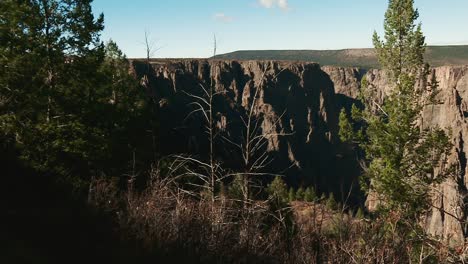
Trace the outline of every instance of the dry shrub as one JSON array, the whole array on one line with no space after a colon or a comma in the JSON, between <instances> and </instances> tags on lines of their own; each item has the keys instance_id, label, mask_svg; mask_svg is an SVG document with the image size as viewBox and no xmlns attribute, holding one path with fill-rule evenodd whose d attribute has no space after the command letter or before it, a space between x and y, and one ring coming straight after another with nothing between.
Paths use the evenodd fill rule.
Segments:
<instances>
[{"instance_id":1,"label":"dry shrub","mask_svg":"<svg viewBox=\"0 0 468 264\"><path fill-rule=\"evenodd\" d=\"M162 178L159 172L153 172L151 181L143 191L139 192L132 189L125 191L119 191L115 182L101 179L93 182L90 194L90 202L97 207L114 215L123 237L128 240L135 241L140 253L152 261L185 261L205 263L400 263L457 263L462 261L461 257L444 245L426 236L421 237L415 236L410 239L399 226L401 219L395 214L386 218L358 219L342 212L332 211L324 205L316 203L293 203L294 219L290 216L291 208L278 206L273 200L261 201L252 201L246 206L245 201L231 199L225 195L218 195L214 201L192 192L185 191L172 177Z\"/></svg>"},{"instance_id":2,"label":"dry shrub","mask_svg":"<svg viewBox=\"0 0 468 264\"><path fill-rule=\"evenodd\" d=\"M254 261L267 263L278 262L287 258L286 241L287 235L283 215L284 210L273 211L268 201L258 202L252 201L246 206L244 201L235 200L225 196L218 196L214 202L209 198L205 199L202 195L194 196L194 193L185 191L174 181L169 178L162 178L158 175L153 175L152 179L145 190L138 192L134 190L118 191L117 184L101 179L93 182L90 194L90 202L97 207L116 216L121 231L127 239L138 241L138 245L144 253L158 259L169 260L188 260L205 263L216 262L241 263Z\"/></svg>"}]
</instances>

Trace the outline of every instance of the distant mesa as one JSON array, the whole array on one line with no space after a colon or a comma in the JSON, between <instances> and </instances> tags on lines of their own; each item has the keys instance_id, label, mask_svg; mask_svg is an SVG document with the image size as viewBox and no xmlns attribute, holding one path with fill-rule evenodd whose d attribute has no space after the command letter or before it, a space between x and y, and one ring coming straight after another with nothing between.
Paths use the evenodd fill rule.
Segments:
<instances>
[{"instance_id":1,"label":"distant mesa","mask_svg":"<svg viewBox=\"0 0 468 264\"><path fill-rule=\"evenodd\" d=\"M216 59L239 60L277 60L300 61L309 61L316 62L323 66L331 66L358 67L367 69L380 67L375 54L374 49L345 49L341 50L251 50L237 51L224 54L216 55ZM468 45L453 45L449 46L428 46L426 52L426 60L432 66L465 65L468 65Z\"/></svg>"}]
</instances>

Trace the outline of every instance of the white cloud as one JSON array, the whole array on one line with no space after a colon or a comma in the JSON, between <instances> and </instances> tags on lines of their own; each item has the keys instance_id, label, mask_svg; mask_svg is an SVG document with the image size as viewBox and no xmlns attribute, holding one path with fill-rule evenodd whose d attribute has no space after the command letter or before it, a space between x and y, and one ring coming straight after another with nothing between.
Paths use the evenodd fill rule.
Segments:
<instances>
[{"instance_id":1,"label":"white cloud","mask_svg":"<svg viewBox=\"0 0 468 264\"><path fill-rule=\"evenodd\" d=\"M215 20L226 23L232 22L233 21L233 17L229 16L225 15L227 14L222 13L218 13L213 16Z\"/></svg>"},{"instance_id":2,"label":"white cloud","mask_svg":"<svg viewBox=\"0 0 468 264\"><path fill-rule=\"evenodd\" d=\"M280 8L285 10L289 9L288 2L288 0L278 0L278 5Z\"/></svg>"},{"instance_id":3,"label":"white cloud","mask_svg":"<svg viewBox=\"0 0 468 264\"><path fill-rule=\"evenodd\" d=\"M269 8L273 7L274 2L277 2L274 0L259 0L260 5L264 7Z\"/></svg>"},{"instance_id":4,"label":"white cloud","mask_svg":"<svg viewBox=\"0 0 468 264\"><path fill-rule=\"evenodd\" d=\"M277 6L278 7L284 10L288 10L289 8L288 0L258 0L258 3L262 6L266 8L272 8Z\"/></svg>"}]
</instances>

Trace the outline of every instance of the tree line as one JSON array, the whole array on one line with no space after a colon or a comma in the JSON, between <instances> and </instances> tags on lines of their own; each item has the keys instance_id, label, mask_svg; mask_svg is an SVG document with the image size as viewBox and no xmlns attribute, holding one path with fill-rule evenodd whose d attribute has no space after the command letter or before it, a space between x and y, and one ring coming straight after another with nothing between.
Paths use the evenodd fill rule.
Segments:
<instances>
[{"instance_id":1,"label":"tree line","mask_svg":"<svg viewBox=\"0 0 468 264\"><path fill-rule=\"evenodd\" d=\"M84 184L93 175L103 174L110 175L129 173L147 166L156 150L147 144L157 127L153 112L154 105L144 89L129 72L130 64L115 42L111 40L105 44L100 40L100 34L104 27L104 14L95 17L92 12L90 0L75 0L65 1L47 0L27 1L7 0L0 3L0 64L2 68L0 75L0 120L1 146L18 157L23 165L35 169L40 173L68 179L78 186Z\"/></svg>"}]
</instances>

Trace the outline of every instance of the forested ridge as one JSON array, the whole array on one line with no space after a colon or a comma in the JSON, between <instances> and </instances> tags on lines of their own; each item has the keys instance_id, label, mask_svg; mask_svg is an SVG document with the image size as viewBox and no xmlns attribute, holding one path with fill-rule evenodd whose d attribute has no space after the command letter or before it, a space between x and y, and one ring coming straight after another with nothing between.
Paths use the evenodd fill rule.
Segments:
<instances>
[{"instance_id":1,"label":"forested ridge","mask_svg":"<svg viewBox=\"0 0 468 264\"><path fill-rule=\"evenodd\" d=\"M353 49L331 50L241 50L217 55L216 59L247 60L280 60L303 61L312 61L324 65L348 67L357 67L365 69L375 69L381 67L378 60L377 55L374 49L369 48L367 49ZM451 45L449 46L428 46L425 53L426 60L433 66L464 65L468 63L468 45Z\"/></svg>"}]
</instances>

